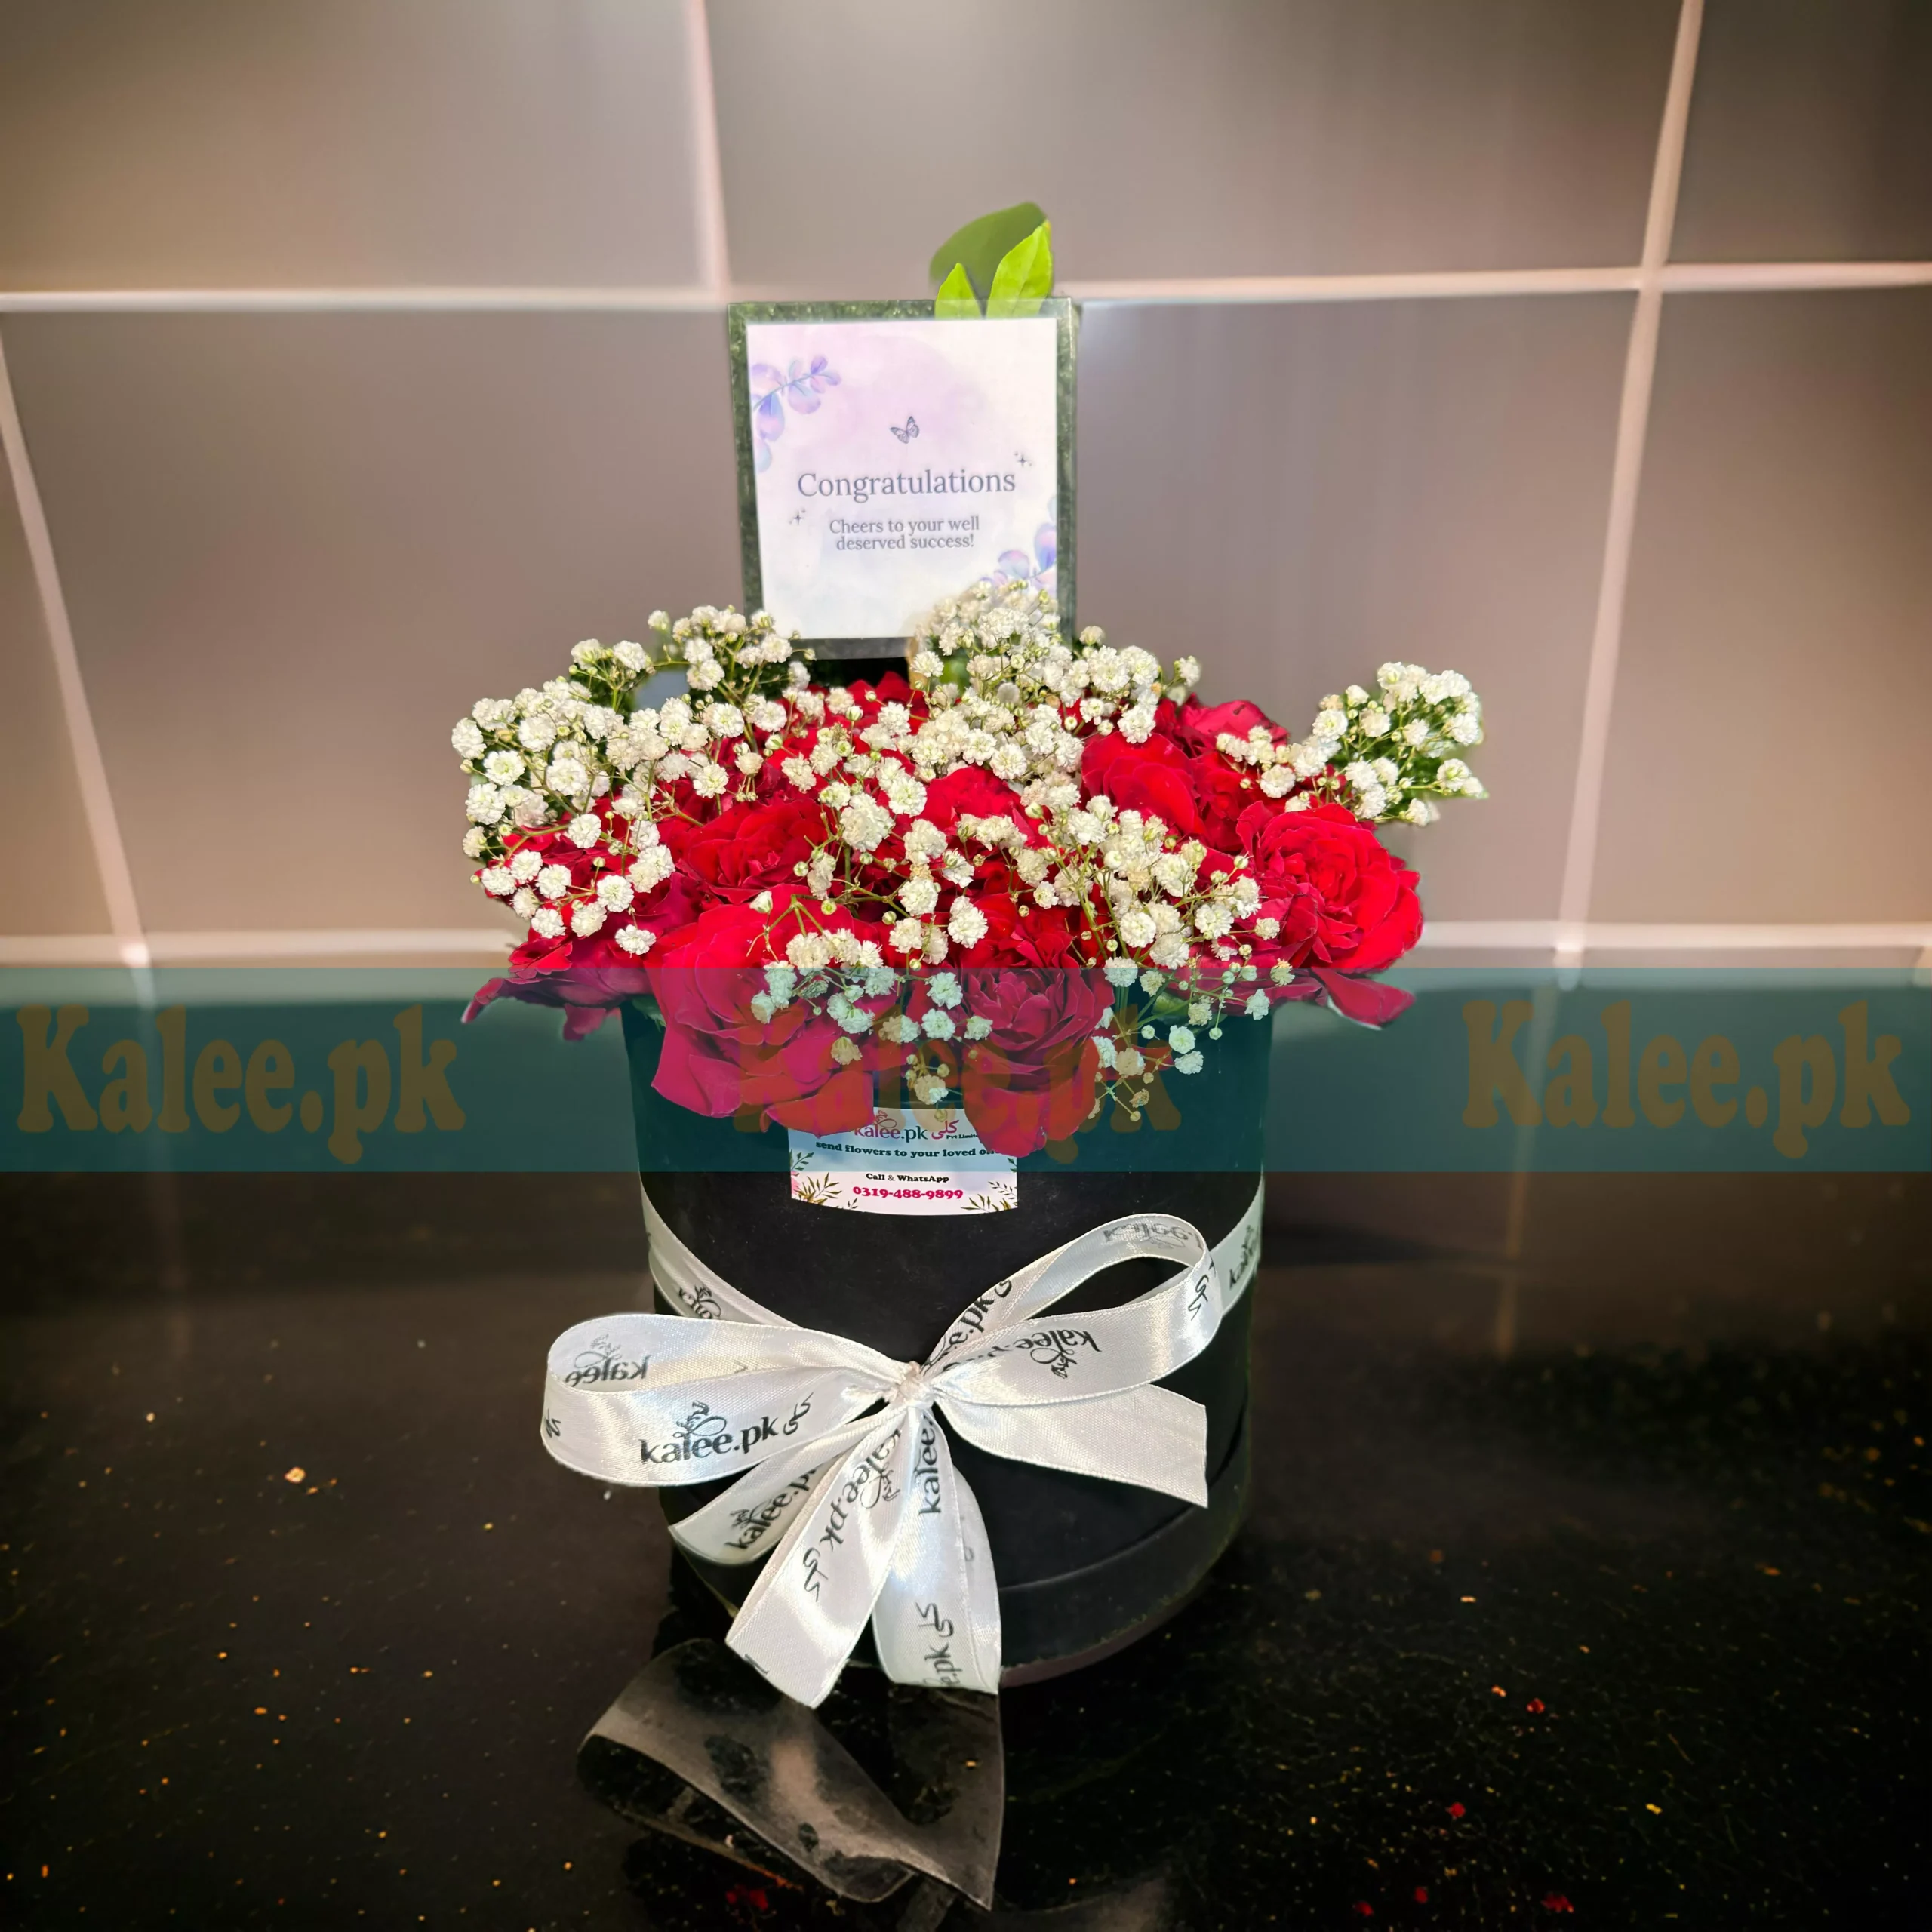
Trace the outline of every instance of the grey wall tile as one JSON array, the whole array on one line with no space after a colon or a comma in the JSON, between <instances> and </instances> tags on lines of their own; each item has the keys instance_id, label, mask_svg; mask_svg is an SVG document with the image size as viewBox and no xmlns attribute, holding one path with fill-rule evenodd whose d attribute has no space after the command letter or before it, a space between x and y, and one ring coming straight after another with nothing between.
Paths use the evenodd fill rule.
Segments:
<instances>
[{"instance_id":1,"label":"grey wall tile","mask_svg":"<svg viewBox=\"0 0 1932 1932\"><path fill-rule=\"evenodd\" d=\"M0 933L12 935L105 934L111 925L85 819L43 619L8 465L0 460L0 740L5 744L10 825L0 844Z\"/></svg>"},{"instance_id":2,"label":"grey wall tile","mask_svg":"<svg viewBox=\"0 0 1932 1932\"><path fill-rule=\"evenodd\" d=\"M1472 761L1493 792L1491 802L1453 806L1411 847L1435 918L1530 918L1555 915L1606 512L1607 479L1630 307L1623 297L1305 306L1089 309L1081 343L1080 620L1167 655L1193 650L1208 667L1208 697L1250 696L1300 733L1321 696L1394 657L1463 669L1485 694L1491 737Z\"/></svg>"},{"instance_id":3,"label":"grey wall tile","mask_svg":"<svg viewBox=\"0 0 1932 1932\"><path fill-rule=\"evenodd\" d=\"M1923 260L1932 256L1932 8L1922 0L1707 0L1694 92L1672 252L1679 260L1713 261L1854 258Z\"/></svg>"},{"instance_id":4,"label":"grey wall tile","mask_svg":"<svg viewBox=\"0 0 1932 1932\"><path fill-rule=\"evenodd\" d=\"M1932 290L1672 297L1666 308L1613 725L1592 916L1608 920L1771 922L1923 921L1932 916L1932 840L1925 836L1923 774L1932 767L1932 711L1924 701L1932 648Z\"/></svg>"},{"instance_id":5,"label":"grey wall tile","mask_svg":"<svg viewBox=\"0 0 1932 1932\"><path fill-rule=\"evenodd\" d=\"M48 287L411 284L678 284L694 280L697 260L685 44L678 0L11 0L0 12L0 286Z\"/></svg>"},{"instance_id":6,"label":"grey wall tile","mask_svg":"<svg viewBox=\"0 0 1932 1932\"><path fill-rule=\"evenodd\" d=\"M924 292L926 259L953 227L989 209L1032 198L1054 216L1064 276L1074 278L1222 276L1310 272L1615 263L1636 258L1675 29L1676 0L979 0L974 5L829 0L778 10L762 0L714 0L711 10L734 277L766 290L886 296Z\"/></svg>"},{"instance_id":7,"label":"grey wall tile","mask_svg":"<svg viewBox=\"0 0 1932 1932\"><path fill-rule=\"evenodd\" d=\"M740 584L722 325L715 317L337 315L331 316L32 316L10 321L7 342L146 919L155 928L487 926L493 921L460 856L461 777L447 745L450 726L473 700L553 675L580 637L638 635L650 609L735 598Z\"/></svg>"}]
</instances>

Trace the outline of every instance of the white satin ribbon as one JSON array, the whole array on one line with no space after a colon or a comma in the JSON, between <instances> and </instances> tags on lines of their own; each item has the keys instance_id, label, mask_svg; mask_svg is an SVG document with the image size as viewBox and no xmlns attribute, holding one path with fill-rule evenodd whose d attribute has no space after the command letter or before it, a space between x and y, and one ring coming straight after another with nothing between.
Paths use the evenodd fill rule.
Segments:
<instances>
[{"instance_id":1,"label":"white satin ribbon","mask_svg":"<svg viewBox=\"0 0 1932 1932\"><path fill-rule=\"evenodd\" d=\"M998 1691L1001 1636L995 1571L977 1500L955 1468L936 1411L961 1438L1001 1457L1142 1486L1199 1506L1207 1502L1205 1408L1156 1383L1202 1352L1254 1274L1260 1247L1261 1189L1239 1223L1212 1251L1191 1224L1164 1214L1129 1214L1097 1227L997 1283L967 1306L924 1364L900 1362L851 1339L792 1324L731 1287L678 1240L645 1198L653 1275L685 1315L623 1313L574 1326L549 1351L543 1424L543 1445L559 1463L608 1483L657 1487L741 1478L671 1529L693 1554L725 1564L771 1558L746 1595L726 1641L783 1693L810 1706L823 1700L869 1620L887 1674L906 1684ZM1051 1307L1103 1268L1138 1257L1173 1261L1179 1272L1124 1306L1046 1319Z\"/></svg>"}]
</instances>

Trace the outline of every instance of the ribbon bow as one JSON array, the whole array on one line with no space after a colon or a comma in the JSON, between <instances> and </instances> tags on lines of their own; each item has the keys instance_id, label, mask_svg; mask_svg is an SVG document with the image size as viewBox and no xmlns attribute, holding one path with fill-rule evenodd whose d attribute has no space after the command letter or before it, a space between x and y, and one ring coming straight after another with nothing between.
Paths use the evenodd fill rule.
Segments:
<instances>
[{"instance_id":1,"label":"ribbon bow","mask_svg":"<svg viewBox=\"0 0 1932 1932\"><path fill-rule=\"evenodd\" d=\"M794 1325L744 1296L697 1260L645 1202L654 1280L689 1316L627 1313L576 1325L557 1339L549 1355L542 1439L557 1461L609 1483L663 1486L741 1478L672 1528L692 1553L724 1564L771 1558L746 1595L726 1641L783 1693L810 1706L824 1700L869 1620L884 1670L900 1682L996 1693L1001 1674L1001 1631L995 1574L977 1501L955 1467L937 1413L961 1438L999 1457L1141 1486L1198 1505L1206 1503L1206 1411L1157 1383L1203 1350L1251 1277L1259 1250L1260 1192L1240 1225L1213 1251L1189 1223L1157 1213L1111 1220L1032 1263L974 1300L923 1363L901 1362L847 1337ZM1175 1262L1178 1272L1125 1305L1047 1320L1048 1310L1103 1268L1143 1256Z\"/></svg>"}]
</instances>

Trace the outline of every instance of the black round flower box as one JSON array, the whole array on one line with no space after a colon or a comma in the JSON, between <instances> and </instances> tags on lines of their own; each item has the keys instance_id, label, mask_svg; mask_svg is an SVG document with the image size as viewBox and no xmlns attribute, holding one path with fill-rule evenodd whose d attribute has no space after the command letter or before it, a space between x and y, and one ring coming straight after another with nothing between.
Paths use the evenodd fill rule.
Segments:
<instances>
[{"instance_id":1,"label":"black round flower box","mask_svg":"<svg viewBox=\"0 0 1932 1932\"><path fill-rule=\"evenodd\" d=\"M792 1322L848 1336L901 1361L923 1361L963 1307L995 1281L1103 1222L1132 1212L1164 1211L1192 1223L1211 1247L1238 1226L1259 1186L1269 1028L1240 1022L1211 1047L1200 1075L1168 1077L1164 1131L1149 1117L1125 1134L1101 1119L1070 1143L1020 1161L1017 1208L1006 1211L936 1218L864 1214L793 1200L785 1131L693 1115L653 1091L660 1033L655 1018L633 1004L623 1011L645 1192L672 1232L724 1279ZM1207 1409L1208 1501L1204 1509L1136 1487L999 1459L952 1437L955 1465L979 1500L998 1579L1005 1683L1020 1683L1095 1660L1154 1627L1195 1592L1239 1526L1247 1487L1250 1298L1244 1294L1205 1351L1163 1383ZM1167 1270L1142 1260L1107 1269L1056 1306L1068 1312L1118 1306L1158 1283ZM721 1598L735 1608L755 1577L757 1567L694 1564ZM717 1494L721 1484L660 1491L673 1521Z\"/></svg>"}]
</instances>

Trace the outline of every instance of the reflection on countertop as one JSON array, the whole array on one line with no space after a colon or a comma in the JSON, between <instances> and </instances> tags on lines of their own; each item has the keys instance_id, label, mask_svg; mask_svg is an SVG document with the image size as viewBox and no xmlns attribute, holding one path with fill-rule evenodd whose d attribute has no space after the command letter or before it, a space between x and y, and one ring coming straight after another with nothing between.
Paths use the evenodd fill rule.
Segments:
<instances>
[{"instance_id":1,"label":"reflection on countertop","mask_svg":"<svg viewBox=\"0 0 1932 1932\"><path fill-rule=\"evenodd\" d=\"M1312 1926L1918 1924L1932 1920L1923 1782L1932 1509L1926 1462L1932 1304L1924 1180L1868 1177L1829 1196L1710 1183L1591 1195L1574 1177L1546 1246L1472 1235L1441 1183L1325 1224L1298 1183L1256 1294L1254 1498L1245 1533L1199 1597L1153 1637L1093 1669L1003 1697L1004 1834L991 1914L922 1879L870 1906L838 1900L749 1842L737 1860L594 1802L574 1769L584 1733L659 1648L719 1633L709 1601L675 1572L653 1500L586 1484L549 1463L535 1439L544 1346L568 1322L638 1303L642 1240L621 1188L604 1179L399 1177L309 1182L7 1181L0 1201L13 1272L3 1314L9 1769L4 1916L21 1926L449 1924L602 1927L1057 1926L1100 1932ZM821 1716L884 1789L884 1686L854 1672ZM1712 1221L1730 1216L1743 1259L1727 1264Z\"/></svg>"}]
</instances>

